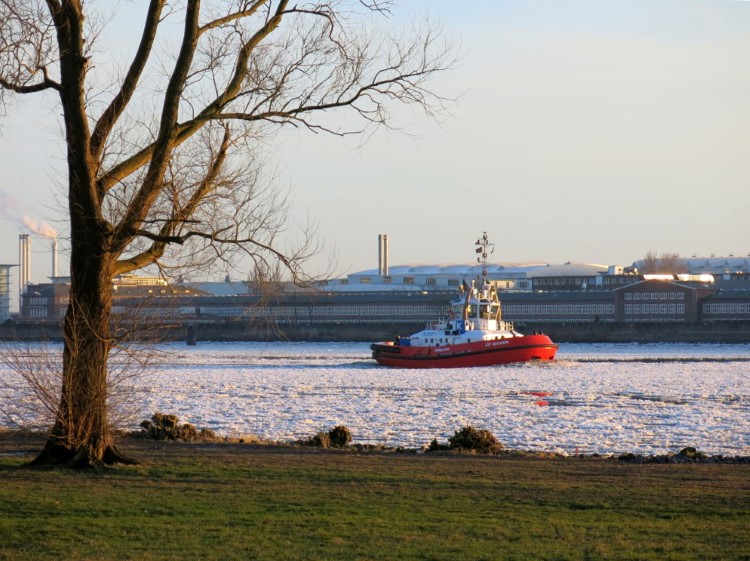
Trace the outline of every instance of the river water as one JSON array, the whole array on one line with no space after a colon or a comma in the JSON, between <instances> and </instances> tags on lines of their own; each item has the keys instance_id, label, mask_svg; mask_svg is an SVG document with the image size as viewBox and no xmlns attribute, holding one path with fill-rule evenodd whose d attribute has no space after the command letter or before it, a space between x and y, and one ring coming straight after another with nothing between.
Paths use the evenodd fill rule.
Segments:
<instances>
[{"instance_id":1,"label":"river water","mask_svg":"<svg viewBox=\"0 0 750 561\"><path fill-rule=\"evenodd\" d=\"M160 345L151 365L127 373L117 387L126 396L132 428L155 411L177 414L181 420L230 436L253 435L267 439L287 441L309 436L339 424L349 426L356 442L420 448L435 438L442 442L465 424L488 429L508 448L523 450L613 454L626 452L657 454L692 446L709 454L750 455L750 345L690 344L562 344L554 362L464 369L399 370L379 367L371 359L367 343L281 343L200 343L193 348L180 344ZM21 414L16 405L33 401L11 368L0 363L0 423L8 425ZM0 345L0 352L10 353L10 347Z\"/></svg>"}]
</instances>

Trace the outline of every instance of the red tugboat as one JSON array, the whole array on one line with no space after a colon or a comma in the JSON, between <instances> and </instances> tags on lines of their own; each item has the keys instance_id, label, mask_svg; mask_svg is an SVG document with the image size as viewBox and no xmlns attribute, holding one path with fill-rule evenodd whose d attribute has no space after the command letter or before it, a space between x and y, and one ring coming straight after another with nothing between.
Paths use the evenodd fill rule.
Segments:
<instances>
[{"instance_id":1,"label":"red tugboat","mask_svg":"<svg viewBox=\"0 0 750 561\"><path fill-rule=\"evenodd\" d=\"M549 337L540 333L524 335L516 331L512 324L501 319L501 306L496 291L487 281L487 266L488 248L493 247L485 233L477 242L477 253L481 253L479 260L483 265L482 278L468 286L464 283L461 297L451 303L449 317L430 324L423 330L408 337L397 337L392 341L371 344L372 356L380 365L403 368L450 368L487 366L535 360L553 360L558 347Z\"/></svg>"}]
</instances>

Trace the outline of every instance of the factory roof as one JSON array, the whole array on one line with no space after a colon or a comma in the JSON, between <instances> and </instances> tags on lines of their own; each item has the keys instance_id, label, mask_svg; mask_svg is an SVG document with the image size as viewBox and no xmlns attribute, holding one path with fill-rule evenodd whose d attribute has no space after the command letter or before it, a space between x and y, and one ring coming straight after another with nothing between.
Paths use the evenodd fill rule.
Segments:
<instances>
[{"instance_id":1,"label":"factory roof","mask_svg":"<svg viewBox=\"0 0 750 561\"><path fill-rule=\"evenodd\" d=\"M406 275L464 275L468 274L473 275L482 271L482 265L475 263L459 263L457 264L412 264L398 265L389 267L388 272L389 276ZM487 268L489 273L527 272L548 266L548 263L536 262L531 262L527 263L488 263ZM357 276L378 275L378 269L369 269L351 274Z\"/></svg>"},{"instance_id":2,"label":"factory roof","mask_svg":"<svg viewBox=\"0 0 750 561\"><path fill-rule=\"evenodd\" d=\"M607 273L609 267L602 265L595 264L575 263L568 262L561 265L549 265L543 268L531 272L530 277L548 277L581 276L598 276L596 275Z\"/></svg>"},{"instance_id":3,"label":"factory roof","mask_svg":"<svg viewBox=\"0 0 750 561\"><path fill-rule=\"evenodd\" d=\"M732 256L726 257L700 257L680 258L688 272L696 274L705 273L720 274L725 273L746 272L750 272L750 255L737 257ZM633 267L643 268L645 260L638 260L633 263Z\"/></svg>"},{"instance_id":4,"label":"factory roof","mask_svg":"<svg viewBox=\"0 0 750 561\"><path fill-rule=\"evenodd\" d=\"M603 265L576 263L552 264L541 262L527 262L525 263L488 263L487 268L489 277L498 276L522 277L527 278L539 276L592 276L607 272L608 267ZM436 265L418 264L397 265L389 267L388 276L402 276L407 275L436 276L475 277L482 274L482 264L471 263L473 264L440 264ZM369 269L350 274L349 277L379 276L378 269Z\"/></svg>"}]
</instances>

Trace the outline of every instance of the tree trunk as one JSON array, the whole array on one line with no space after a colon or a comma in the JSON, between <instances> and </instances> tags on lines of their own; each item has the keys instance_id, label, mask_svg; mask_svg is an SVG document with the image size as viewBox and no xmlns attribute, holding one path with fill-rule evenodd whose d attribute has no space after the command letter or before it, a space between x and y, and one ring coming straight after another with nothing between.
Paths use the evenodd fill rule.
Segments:
<instances>
[{"instance_id":1,"label":"tree trunk","mask_svg":"<svg viewBox=\"0 0 750 561\"><path fill-rule=\"evenodd\" d=\"M112 270L116 257L112 251L112 228L103 216L101 195L96 188L97 163L90 150L90 134L86 112L85 79L88 62L85 52L82 2L75 0L51 7L59 44L61 81L59 90L65 124L68 172L68 198L71 232L71 282L69 303L64 322L64 342L61 396L55 423L43 451L30 465L59 464L75 467L93 467L105 464L130 461L116 451L108 418L108 356L112 344L109 331L112 290Z\"/></svg>"},{"instance_id":2,"label":"tree trunk","mask_svg":"<svg viewBox=\"0 0 750 561\"><path fill-rule=\"evenodd\" d=\"M71 280L70 299L64 322L63 372L60 403L55 423L44 449L31 465L62 465L79 468L100 466L115 463L134 463L116 450L108 417L108 357L112 344L109 327L112 294L111 273L113 259L108 251L111 237L105 224L83 219L74 224L71 234Z\"/></svg>"}]
</instances>

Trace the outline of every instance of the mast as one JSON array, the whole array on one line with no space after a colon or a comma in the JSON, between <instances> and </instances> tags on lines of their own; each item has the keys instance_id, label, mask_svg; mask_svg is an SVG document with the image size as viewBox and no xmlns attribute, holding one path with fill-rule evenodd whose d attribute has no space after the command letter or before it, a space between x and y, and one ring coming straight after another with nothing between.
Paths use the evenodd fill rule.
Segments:
<instances>
[{"instance_id":1,"label":"mast","mask_svg":"<svg viewBox=\"0 0 750 561\"><path fill-rule=\"evenodd\" d=\"M487 261L488 255L494 253L494 243L489 242L486 230L482 236L475 243L476 247L475 252L480 255L477 258L477 262L482 263L482 291L486 285L487 277L488 276Z\"/></svg>"},{"instance_id":2,"label":"mast","mask_svg":"<svg viewBox=\"0 0 750 561\"><path fill-rule=\"evenodd\" d=\"M488 267L487 262L488 256L494 253L495 244L489 241L486 230L475 244L477 246L475 250L479 255L476 261L482 264L481 290L488 300L493 301L498 303L497 309L497 313L494 319L499 323L501 320L501 307L495 290L491 288L487 290Z\"/></svg>"}]
</instances>

